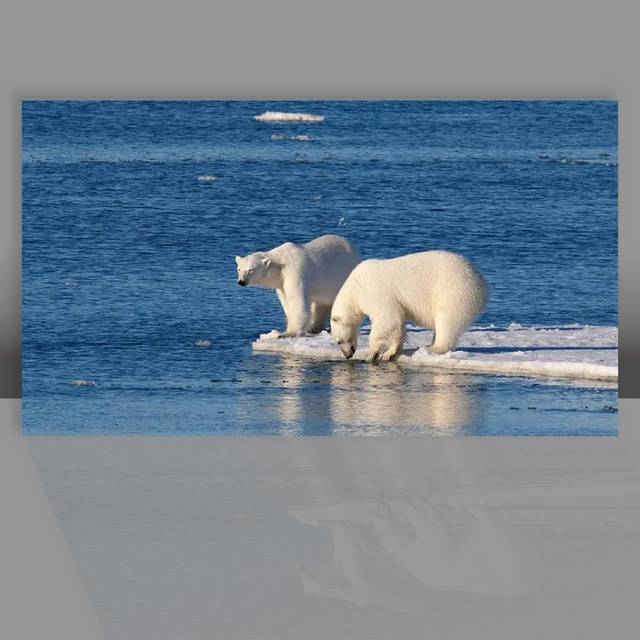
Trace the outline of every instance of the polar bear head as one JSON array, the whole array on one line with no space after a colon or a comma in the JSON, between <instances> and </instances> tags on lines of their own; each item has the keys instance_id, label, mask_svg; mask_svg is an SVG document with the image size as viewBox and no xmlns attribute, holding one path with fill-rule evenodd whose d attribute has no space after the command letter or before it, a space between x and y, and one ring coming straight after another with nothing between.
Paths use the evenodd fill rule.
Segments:
<instances>
[{"instance_id":1,"label":"polar bear head","mask_svg":"<svg viewBox=\"0 0 640 640\"><path fill-rule=\"evenodd\" d=\"M332 337L337 343L345 358L350 359L356 353L359 329L365 317L361 310L357 301L358 289L359 289L357 273L358 266L351 273L339 291L332 307L330 320Z\"/></svg>"},{"instance_id":2,"label":"polar bear head","mask_svg":"<svg viewBox=\"0 0 640 640\"><path fill-rule=\"evenodd\" d=\"M238 285L243 286L251 285L268 288L274 288L278 286L277 277L280 271L267 253L261 252L257 252L244 257L236 256L235 259L237 267Z\"/></svg>"},{"instance_id":3,"label":"polar bear head","mask_svg":"<svg viewBox=\"0 0 640 640\"><path fill-rule=\"evenodd\" d=\"M349 359L356 353L358 338L358 333L360 322L351 319L340 315L340 310L333 306L331 318L331 333L333 338L337 343L345 358Z\"/></svg>"}]
</instances>

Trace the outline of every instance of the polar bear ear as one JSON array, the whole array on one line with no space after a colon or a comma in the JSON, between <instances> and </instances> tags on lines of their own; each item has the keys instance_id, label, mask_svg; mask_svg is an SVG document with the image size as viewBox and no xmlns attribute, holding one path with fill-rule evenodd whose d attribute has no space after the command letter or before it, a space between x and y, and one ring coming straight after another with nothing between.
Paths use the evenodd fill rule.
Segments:
<instances>
[{"instance_id":1,"label":"polar bear ear","mask_svg":"<svg viewBox=\"0 0 640 640\"><path fill-rule=\"evenodd\" d=\"M269 267L271 264L271 260L268 256L264 256L263 258L262 256L262 263L264 267Z\"/></svg>"},{"instance_id":2,"label":"polar bear ear","mask_svg":"<svg viewBox=\"0 0 640 640\"><path fill-rule=\"evenodd\" d=\"M241 257L239 256L235 256L235 261L237 265L239 265L241 260Z\"/></svg>"}]
</instances>

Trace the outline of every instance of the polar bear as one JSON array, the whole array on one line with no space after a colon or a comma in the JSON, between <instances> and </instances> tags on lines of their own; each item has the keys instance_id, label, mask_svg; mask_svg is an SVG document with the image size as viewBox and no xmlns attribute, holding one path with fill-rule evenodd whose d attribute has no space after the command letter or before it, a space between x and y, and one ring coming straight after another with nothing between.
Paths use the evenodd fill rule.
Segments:
<instances>
[{"instance_id":1,"label":"polar bear","mask_svg":"<svg viewBox=\"0 0 640 640\"><path fill-rule=\"evenodd\" d=\"M367 260L359 264L348 277L335 300L331 313L331 332L347 360L355 353L359 328L365 316L371 319L371 329L368 358L372 361L389 361L401 353L405 335L405 321L434 330L434 339L428 350L439 355L454 349L460 337L485 308L488 298L488 289L484 278L469 260L456 253L438 250L422 252L385 260Z\"/></svg>"},{"instance_id":2,"label":"polar bear","mask_svg":"<svg viewBox=\"0 0 640 640\"><path fill-rule=\"evenodd\" d=\"M337 235L324 235L302 245L287 242L269 251L253 253L245 257L235 256L239 286L255 285L259 287L275 289L286 316L286 330L277 337L301 336L308 332L317 333L323 329L338 291L353 269L361 260L358 250L344 237Z\"/></svg>"}]
</instances>

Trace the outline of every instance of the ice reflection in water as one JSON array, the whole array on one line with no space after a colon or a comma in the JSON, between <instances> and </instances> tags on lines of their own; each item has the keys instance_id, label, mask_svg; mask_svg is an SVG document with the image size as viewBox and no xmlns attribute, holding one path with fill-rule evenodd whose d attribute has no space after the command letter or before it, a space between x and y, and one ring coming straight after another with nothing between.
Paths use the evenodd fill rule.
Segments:
<instances>
[{"instance_id":1,"label":"ice reflection in water","mask_svg":"<svg viewBox=\"0 0 640 640\"><path fill-rule=\"evenodd\" d=\"M475 376L434 372L415 372L391 363L379 366L362 363L313 363L296 357L283 355L279 363L278 373L281 379L281 390L277 402L277 414L282 423L282 434L298 435L322 423L325 431L340 435L392 435L396 433L427 433L435 435L455 435L474 423L482 406L482 395L474 392L478 385Z\"/></svg>"},{"instance_id":2,"label":"ice reflection in water","mask_svg":"<svg viewBox=\"0 0 640 640\"><path fill-rule=\"evenodd\" d=\"M405 433L409 431L453 434L471 423L478 408L473 402L469 392L469 385L474 383L469 377L440 373L431 373L426 376L418 376L394 364L380 366L345 366L332 368L332 416L338 432L344 432L357 428L359 433L374 434L391 434L400 427Z\"/></svg>"}]
</instances>

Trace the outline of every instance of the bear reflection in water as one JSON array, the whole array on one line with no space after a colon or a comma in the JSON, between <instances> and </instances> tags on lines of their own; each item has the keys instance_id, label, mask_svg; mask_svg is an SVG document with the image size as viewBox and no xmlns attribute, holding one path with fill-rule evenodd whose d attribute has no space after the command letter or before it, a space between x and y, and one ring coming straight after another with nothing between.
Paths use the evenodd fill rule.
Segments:
<instances>
[{"instance_id":1,"label":"bear reflection in water","mask_svg":"<svg viewBox=\"0 0 640 640\"><path fill-rule=\"evenodd\" d=\"M279 357L282 392L278 399L278 416L282 423L283 432L294 434L307 433L344 435L355 434L378 435L392 435L400 427L404 435L408 432L454 435L475 422L481 409L482 395L472 393L477 383L474 376L440 372L422 372L418 377L415 372L391 363L379 367L360 363L340 363L310 362L294 356L283 355ZM303 394L302 389L310 386L317 386L317 391Z\"/></svg>"}]
</instances>

